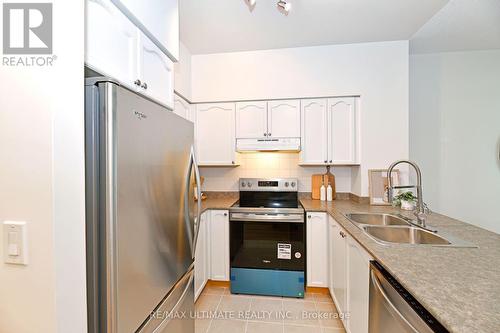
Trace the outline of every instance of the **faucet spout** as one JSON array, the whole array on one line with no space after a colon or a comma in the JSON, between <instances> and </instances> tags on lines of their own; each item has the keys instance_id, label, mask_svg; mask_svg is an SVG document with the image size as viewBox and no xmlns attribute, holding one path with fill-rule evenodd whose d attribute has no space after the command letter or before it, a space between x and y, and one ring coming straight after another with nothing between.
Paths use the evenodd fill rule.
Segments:
<instances>
[{"instance_id":1,"label":"faucet spout","mask_svg":"<svg viewBox=\"0 0 500 333\"><path fill-rule=\"evenodd\" d=\"M389 202L393 202L393 191L399 187L393 185L392 177L392 173L395 167L400 164L407 164L413 167L416 173L417 177L417 183L414 187L416 188L417 194L417 207L414 213L417 219L419 225L425 228L426 226L426 209L425 204L423 200L422 187L422 177L420 169L416 163L408 160L398 160L391 164L387 172L388 184L388 190ZM402 186L406 188L409 186Z\"/></svg>"}]
</instances>

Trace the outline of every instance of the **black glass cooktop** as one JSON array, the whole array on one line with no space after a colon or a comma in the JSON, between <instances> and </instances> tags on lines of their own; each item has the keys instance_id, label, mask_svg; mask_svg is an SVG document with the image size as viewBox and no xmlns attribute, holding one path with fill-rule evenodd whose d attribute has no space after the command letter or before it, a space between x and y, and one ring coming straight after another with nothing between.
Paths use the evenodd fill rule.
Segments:
<instances>
[{"instance_id":1,"label":"black glass cooktop","mask_svg":"<svg viewBox=\"0 0 500 333\"><path fill-rule=\"evenodd\" d=\"M240 192L240 197L239 206L242 207L284 208L299 208L298 193L296 192L278 192L256 191L254 192L250 191L245 192Z\"/></svg>"}]
</instances>

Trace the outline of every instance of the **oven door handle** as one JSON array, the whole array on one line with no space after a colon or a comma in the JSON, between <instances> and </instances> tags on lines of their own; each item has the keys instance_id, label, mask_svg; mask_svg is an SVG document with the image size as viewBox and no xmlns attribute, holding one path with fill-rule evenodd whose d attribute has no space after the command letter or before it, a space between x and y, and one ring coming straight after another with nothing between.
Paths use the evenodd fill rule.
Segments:
<instances>
[{"instance_id":1,"label":"oven door handle","mask_svg":"<svg viewBox=\"0 0 500 333\"><path fill-rule=\"evenodd\" d=\"M230 220L233 221L260 221L264 222L268 221L270 222L303 223L304 221L304 216L301 214L268 214L246 213L231 213Z\"/></svg>"}]
</instances>

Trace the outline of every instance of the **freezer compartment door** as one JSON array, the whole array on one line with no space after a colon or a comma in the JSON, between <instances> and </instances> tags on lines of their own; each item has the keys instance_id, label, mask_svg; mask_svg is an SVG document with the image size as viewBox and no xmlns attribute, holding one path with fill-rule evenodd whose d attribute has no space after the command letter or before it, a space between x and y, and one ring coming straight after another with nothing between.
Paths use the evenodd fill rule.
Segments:
<instances>
[{"instance_id":1,"label":"freezer compartment door","mask_svg":"<svg viewBox=\"0 0 500 333\"><path fill-rule=\"evenodd\" d=\"M194 301L194 270L191 270L180 280L156 310L152 312L149 318L137 333L195 333L195 322Z\"/></svg>"}]
</instances>

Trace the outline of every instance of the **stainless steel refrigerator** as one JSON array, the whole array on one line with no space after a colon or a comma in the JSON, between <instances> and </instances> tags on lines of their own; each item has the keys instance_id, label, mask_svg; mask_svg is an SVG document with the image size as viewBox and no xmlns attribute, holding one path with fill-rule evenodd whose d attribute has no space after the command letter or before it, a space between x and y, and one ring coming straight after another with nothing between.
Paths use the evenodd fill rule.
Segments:
<instances>
[{"instance_id":1,"label":"stainless steel refrigerator","mask_svg":"<svg viewBox=\"0 0 500 333\"><path fill-rule=\"evenodd\" d=\"M201 204L195 205L193 191L200 178L193 150L194 125L166 108L116 83L104 78L92 78L85 81L86 162L87 275L88 313L89 333L129 333L133 332L194 333L194 309L193 262Z\"/></svg>"}]
</instances>

